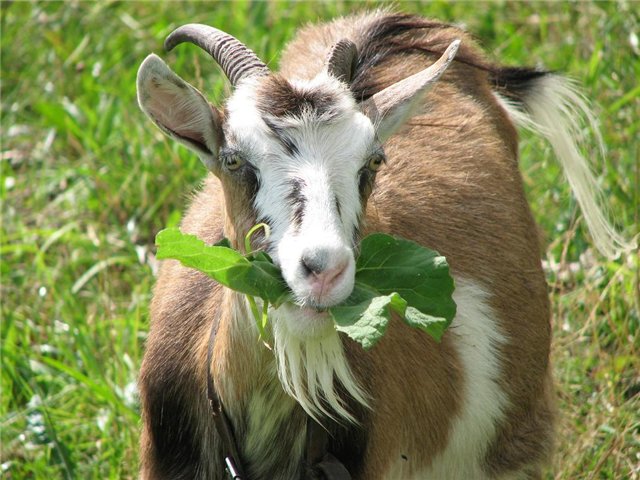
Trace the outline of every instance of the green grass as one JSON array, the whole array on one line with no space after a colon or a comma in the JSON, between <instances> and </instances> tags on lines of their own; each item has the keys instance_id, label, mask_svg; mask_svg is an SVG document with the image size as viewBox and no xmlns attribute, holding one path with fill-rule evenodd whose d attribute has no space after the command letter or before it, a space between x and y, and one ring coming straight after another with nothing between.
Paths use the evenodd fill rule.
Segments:
<instances>
[{"instance_id":1,"label":"green grass","mask_svg":"<svg viewBox=\"0 0 640 480\"><path fill-rule=\"evenodd\" d=\"M155 265L153 239L159 228L177 224L191 192L205 173L196 157L165 139L140 113L135 100L135 73L142 59L150 52L162 53L162 40L175 26L190 22L211 23L237 36L274 67L282 47L299 25L353 11L355 3L129 3L76 1L61 3L1 3L2 133L0 194L2 201L2 354L0 415L1 477L11 479L78 478L136 478L139 413L134 387L148 327L148 309ZM547 243L544 254L554 309L554 359L560 411L558 442L551 478L640 479L640 350L638 255L609 262L593 252L576 207L546 144L524 134L521 163L530 202ZM638 233L640 106L640 50L630 41L640 35L637 3L447 3L400 3L401 9L466 24L496 60L511 64L541 64L579 79L588 98L593 99L608 151L599 179L618 226L628 237ZM163 55L176 71L217 100L227 88L214 64L198 49L185 47Z\"/></svg>"}]
</instances>

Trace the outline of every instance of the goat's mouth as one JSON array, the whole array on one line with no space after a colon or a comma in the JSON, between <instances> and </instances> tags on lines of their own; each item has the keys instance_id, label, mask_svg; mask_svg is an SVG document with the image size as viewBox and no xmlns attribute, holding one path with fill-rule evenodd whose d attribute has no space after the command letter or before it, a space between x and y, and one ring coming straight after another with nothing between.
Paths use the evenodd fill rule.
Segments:
<instances>
[{"instance_id":1,"label":"goat's mouth","mask_svg":"<svg viewBox=\"0 0 640 480\"><path fill-rule=\"evenodd\" d=\"M299 299L293 302L293 306L294 305L300 309L306 311L314 312L318 314L326 313L330 307L330 306L322 304L312 299L307 298L305 299Z\"/></svg>"},{"instance_id":2,"label":"goat's mouth","mask_svg":"<svg viewBox=\"0 0 640 480\"><path fill-rule=\"evenodd\" d=\"M275 320L279 323L283 323L287 331L299 339L309 340L324 337L331 332L334 331L332 318L327 308L287 303L276 310L277 316Z\"/></svg>"},{"instance_id":3,"label":"goat's mouth","mask_svg":"<svg viewBox=\"0 0 640 480\"><path fill-rule=\"evenodd\" d=\"M293 304L294 308L295 308L302 314L308 318L313 319L313 318L322 319L326 318L329 314L329 307L327 306L316 304L313 302L308 301L304 302L297 302Z\"/></svg>"}]
</instances>

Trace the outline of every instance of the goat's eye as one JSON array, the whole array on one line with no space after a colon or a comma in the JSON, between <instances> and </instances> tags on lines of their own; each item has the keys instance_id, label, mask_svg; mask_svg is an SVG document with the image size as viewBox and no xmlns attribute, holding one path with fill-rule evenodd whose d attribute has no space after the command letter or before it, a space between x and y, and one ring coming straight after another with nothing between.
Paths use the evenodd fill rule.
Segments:
<instances>
[{"instance_id":1,"label":"goat's eye","mask_svg":"<svg viewBox=\"0 0 640 480\"><path fill-rule=\"evenodd\" d=\"M369 159L367 167L371 170L374 171L378 171L385 162L385 158L383 155L379 154L375 154Z\"/></svg>"},{"instance_id":2,"label":"goat's eye","mask_svg":"<svg viewBox=\"0 0 640 480\"><path fill-rule=\"evenodd\" d=\"M234 153L225 156L222 158L222 162L225 168L230 171L234 171L237 170L245 164L246 162L240 154Z\"/></svg>"}]
</instances>

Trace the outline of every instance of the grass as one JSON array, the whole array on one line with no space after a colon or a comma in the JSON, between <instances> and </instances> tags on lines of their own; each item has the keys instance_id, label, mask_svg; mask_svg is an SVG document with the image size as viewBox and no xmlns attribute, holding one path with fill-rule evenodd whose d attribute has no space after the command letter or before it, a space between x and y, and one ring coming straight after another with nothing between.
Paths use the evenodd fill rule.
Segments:
<instances>
[{"instance_id":1,"label":"grass","mask_svg":"<svg viewBox=\"0 0 640 480\"><path fill-rule=\"evenodd\" d=\"M350 3L270 3L84 2L57 3L1 3L2 120L1 177L2 354L0 415L1 477L9 479L84 478L136 478L139 421L135 384L148 327L148 308L156 265L152 240L159 228L177 224L191 192L205 174L197 158L163 138L140 113L135 101L135 72L148 52L161 53L162 39L177 25L190 22L211 23L237 36L273 66L281 49L300 24L341 15L360 7ZM554 310L554 358L560 413L557 452L549 478L640 479L640 351L638 255L607 261L593 252L575 204L545 143L524 134L521 163L528 196L548 246L543 253ZM495 58L510 64L539 64L580 79L587 97L593 99L608 151L599 179L618 227L628 238L639 232L640 59L637 4L629 3L450 3L399 3L402 9L465 24ZM162 55L183 76L218 100L227 87L213 63L194 47Z\"/></svg>"}]
</instances>

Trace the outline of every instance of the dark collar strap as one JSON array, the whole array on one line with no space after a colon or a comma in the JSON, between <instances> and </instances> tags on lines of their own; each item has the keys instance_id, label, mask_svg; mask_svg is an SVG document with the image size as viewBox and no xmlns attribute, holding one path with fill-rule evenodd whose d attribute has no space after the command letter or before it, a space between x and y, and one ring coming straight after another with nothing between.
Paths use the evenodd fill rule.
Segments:
<instances>
[{"instance_id":1,"label":"dark collar strap","mask_svg":"<svg viewBox=\"0 0 640 480\"><path fill-rule=\"evenodd\" d=\"M325 480L351 480L352 478L345 466L335 457L331 453L326 453L321 461L315 465L315 469L322 474Z\"/></svg>"},{"instance_id":2,"label":"dark collar strap","mask_svg":"<svg viewBox=\"0 0 640 480\"><path fill-rule=\"evenodd\" d=\"M222 404L213 384L213 378L211 374L211 366L213 355L213 351L218 325L218 317L212 323L208 345L207 360L207 394L216 430L222 442L224 460L227 472L233 480L246 480L243 467L240 462L237 445L230 422L223 408Z\"/></svg>"},{"instance_id":3,"label":"dark collar strap","mask_svg":"<svg viewBox=\"0 0 640 480\"><path fill-rule=\"evenodd\" d=\"M248 480L244 473L244 469L241 463L236 441L231 424L225 412L221 401L215 389L211 372L211 364L213 356L213 351L218 325L217 316L212 323L208 345L207 360L207 395L217 433L221 439L222 443L225 466L230 478L234 480ZM327 451L328 441L328 432L310 417L307 419L307 443L306 464L310 467L305 478L331 480L351 480L351 476L343 464Z\"/></svg>"},{"instance_id":4,"label":"dark collar strap","mask_svg":"<svg viewBox=\"0 0 640 480\"><path fill-rule=\"evenodd\" d=\"M351 476L346 468L338 459L328 452L328 433L325 429L309 416L307 418L307 444L306 461L310 468L310 473L307 474L307 478L316 479L316 478L328 480L351 480Z\"/></svg>"}]
</instances>

